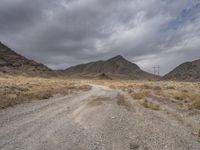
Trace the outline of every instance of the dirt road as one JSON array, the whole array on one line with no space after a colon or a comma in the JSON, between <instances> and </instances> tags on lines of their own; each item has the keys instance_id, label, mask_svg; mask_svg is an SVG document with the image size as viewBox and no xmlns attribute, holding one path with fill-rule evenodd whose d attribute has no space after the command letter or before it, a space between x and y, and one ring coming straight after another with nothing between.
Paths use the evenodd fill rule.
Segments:
<instances>
[{"instance_id":1,"label":"dirt road","mask_svg":"<svg viewBox=\"0 0 200 150\"><path fill-rule=\"evenodd\" d=\"M92 85L92 90L63 97L48 99L50 100L37 101L26 104L22 104L17 106L0 111L0 150L7 150L80 150L137 150L200 150L200 144L197 140L197 136L193 132L191 128L184 125L175 119L171 118L167 114L149 109L144 108L126 94L121 91L102 86ZM118 104L119 95L123 95L127 100L131 102L131 109L127 109L127 106Z\"/></svg>"}]
</instances>

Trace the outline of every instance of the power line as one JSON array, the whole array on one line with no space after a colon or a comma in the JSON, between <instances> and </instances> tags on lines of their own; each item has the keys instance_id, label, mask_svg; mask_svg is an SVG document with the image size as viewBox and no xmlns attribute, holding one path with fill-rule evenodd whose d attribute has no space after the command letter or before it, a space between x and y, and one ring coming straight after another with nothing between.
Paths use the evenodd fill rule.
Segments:
<instances>
[{"instance_id":1,"label":"power line","mask_svg":"<svg viewBox=\"0 0 200 150\"><path fill-rule=\"evenodd\" d=\"M154 75L158 75L159 77L160 73L160 66L158 65L159 66L154 66L153 69Z\"/></svg>"}]
</instances>

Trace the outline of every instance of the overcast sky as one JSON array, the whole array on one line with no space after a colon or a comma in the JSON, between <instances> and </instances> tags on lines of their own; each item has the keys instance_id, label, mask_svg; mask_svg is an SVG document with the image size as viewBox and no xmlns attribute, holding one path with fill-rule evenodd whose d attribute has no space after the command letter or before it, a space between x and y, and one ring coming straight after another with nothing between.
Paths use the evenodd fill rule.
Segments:
<instances>
[{"instance_id":1,"label":"overcast sky","mask_svg":"<svg viewBox=\"0 0 200 150\"><path fill-rule=\"evenodd\" d=\"M81 63L85 63L91 61L110 58L116 55L120 55L137 64L143 69L150 72L153 71L152 67L156 65L160 65L162 74L166 73L178 65L183 62L200 58L200 0L0 0L0 41L1 41L17 52L27 57L35 60L55 69L64 68Z\"/></svg>"}]
</instances>

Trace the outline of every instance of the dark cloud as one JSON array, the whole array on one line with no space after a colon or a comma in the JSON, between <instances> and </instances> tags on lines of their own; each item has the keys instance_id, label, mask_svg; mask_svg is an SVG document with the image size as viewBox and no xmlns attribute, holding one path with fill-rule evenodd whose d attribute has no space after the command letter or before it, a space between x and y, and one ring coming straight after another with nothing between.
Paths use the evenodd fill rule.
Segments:
<instances>
[{"instance_id":1,"label":"dark cloud","mask_svg":"<svg viewBox=\"0 0 200 150\"><path fill-rule=\"evenodd\" d=\"M137 63L146 70L152 71L152 65L161 65L162 73L164 74L177 65L185 61L199 58L200 54L199 48L200 46L200 13L199 0L178 0L176 1L170 0L104 0L30 0L1 0L0 5L0 40L5 43L18 52L30 58L46 64L53 68L65 68L80 63L101 59L105 59L119 54L123 55L132 61Z\"/></svg>"}]
</instances>

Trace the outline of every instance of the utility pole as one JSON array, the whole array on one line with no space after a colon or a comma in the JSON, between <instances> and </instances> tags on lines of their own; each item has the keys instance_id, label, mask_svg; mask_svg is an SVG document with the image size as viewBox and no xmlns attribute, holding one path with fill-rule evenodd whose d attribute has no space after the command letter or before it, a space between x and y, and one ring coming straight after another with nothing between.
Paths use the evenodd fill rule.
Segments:
<instances>
[{"instance_id":1,"label":"utility pole","mask_svg":"<svg viewBox=\"0 0 200 150\"><path fill-rule=\"evenodd\" d=\"M155 66L154 65L153 70L155 76L159 76L160 74L160 66L158 65L159 66Z\"/></svg>"},{"instance_id":2,"label":"utility pole","mask_svg":"<svg viewBox=\"0 0 200 150\"><path fill-rule=\"evenodd\" d=\"M157 74L159 77L160 73L160 66L158 64L157 68L158 74Z\"/></svg>"},{"instance_id":3,"label":"utility pole","mask_svg":"<svg viewBox=\"0 0 200 150\"><path fill-rule=\"evenodd\" d=\"M154 65L153 69L153 73L155 76L156 72L156 67Z\"/></svg>"}]
</instances>

